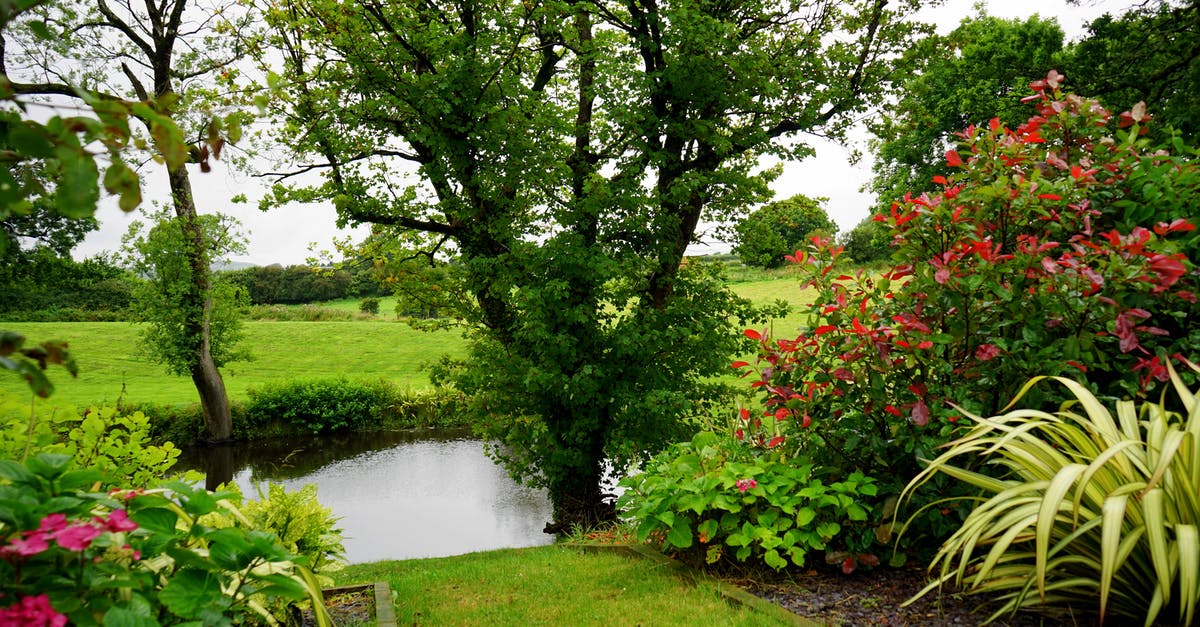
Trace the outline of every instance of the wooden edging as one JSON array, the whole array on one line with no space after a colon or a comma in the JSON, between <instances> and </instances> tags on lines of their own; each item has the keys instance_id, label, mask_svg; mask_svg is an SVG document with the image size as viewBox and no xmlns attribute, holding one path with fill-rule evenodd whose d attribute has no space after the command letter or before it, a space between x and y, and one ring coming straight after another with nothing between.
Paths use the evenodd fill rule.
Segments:
<instances>
[{"instance_id":1,"label":"wooden edging","mask_svg":"<svg viewBox=\"0 0 1200 627\"><path fill-rule=\"evenodd\" d=\"M705 580L714 584L718 592L726 601L750 608L761 614L798 627L822 627L823 623L798 615L781 606L762 599L737 586L718 579L688 566L649 547L629 544L604 544L564 543L563 546L589 551L617 551L648 559L682 577L689 578L694 581Z\"/></svg>"},{"instance_id":2,"label":"wooden edging","mask_svg":"<svg viewBox=\"0 0 1200 627\"><path fill-rule=\"evenodd\" d=\"M338 594L362 591L368 589L373 589L374 596L375 622L378 627L397 627L397 621L390 586L386 581L379 581L372 584L355 584L323 589L323 596L327 597Z\"/></svg>"}]
</instances>

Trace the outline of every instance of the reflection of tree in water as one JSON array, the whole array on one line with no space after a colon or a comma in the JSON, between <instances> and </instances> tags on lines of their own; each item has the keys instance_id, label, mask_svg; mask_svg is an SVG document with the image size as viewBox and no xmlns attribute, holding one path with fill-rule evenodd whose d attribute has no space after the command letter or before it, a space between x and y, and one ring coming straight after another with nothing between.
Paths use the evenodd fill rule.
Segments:
<instances>
[{"instance_id":1,"label":"reflection of tree in water","mask_svg":"<svg viewBox=\"0 0 1200 627\"><path fill-rule=\"evenodd\" d=\"M335 462L365 453L387 449L409 443L425 441L451 441L471 438L470 429L418 429L414 430L340 434L301 438L277 438L216 447L188 447L183 449L176 470L198 470L220 481L211 485L206 479L206 488L211 489L222 481L229 481L239 471L249 469L256 481L277 481L304 476Z\"/></svg>"}]
</instances>

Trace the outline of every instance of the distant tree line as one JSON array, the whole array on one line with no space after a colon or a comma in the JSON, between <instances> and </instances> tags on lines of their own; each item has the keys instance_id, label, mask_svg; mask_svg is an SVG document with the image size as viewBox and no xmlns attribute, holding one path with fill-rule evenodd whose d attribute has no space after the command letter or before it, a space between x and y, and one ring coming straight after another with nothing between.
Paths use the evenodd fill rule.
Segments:
<instances>
[{"instance_id":1,"label":"distant tree line","mask_svg":"<svg viewBox=\"0 0 1200 627\"><path fill-rule=\"evenodd\" d=\"M130 318L135 292L144 279L119 264L114 258L102 255L78 261L44 246L39 246L29 250L9 251L0 267L0 316L14 320L113 320ZM386 291L371 279L369 272L356 269L323 269L297 265L284 267L275 265L219 272L220 278L235 285L251 305L300 304L340 299L387 295Z\"/></svg>"},{"instance_id":2,"label":"distant tree line","mask_svg":"<svg viewBox=\"0 0 1200 627\"><path fill-rule=\"evenodd\" d=\"M253 267L228 271L224 273L232 283L244 290L252 305L300 304L348 298L358 298L370 296L382 296L388 294L371 277L369 272L354 267L331 269L315 268L298 265L284 266L274 264L269 266Z\"/></svg>"}]
</instances>

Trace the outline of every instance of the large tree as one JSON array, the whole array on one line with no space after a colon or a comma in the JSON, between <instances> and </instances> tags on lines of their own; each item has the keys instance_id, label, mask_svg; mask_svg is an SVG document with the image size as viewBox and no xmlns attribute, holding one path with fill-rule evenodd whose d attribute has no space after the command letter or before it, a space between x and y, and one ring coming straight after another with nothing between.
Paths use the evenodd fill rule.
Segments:
<instances>
[{"instance_id":1,"label":"large tree","mask_svg":"<svg viewBox=\"0 0 1200 627\"><path fill-rule=\"evenodd\" d=\"M708 379L721 371L738 338L731 315L746 309L694 266L680 267L701 222L726 222L749 205L766 200L769 175L756 167L760 154L792 159L812 152L797 136L805 132L837 136L888 89L898 73L894 61L920 29L902 19L918 2L774 2L689 0L440 2L281 0L269 15L285 53L288 124L279 127L300 160L296 172L325 168L324 184L312 189L278 189L272 201L330 199L345 219L423 235L426 244L451 256L458 281L472 297L476 335L471 357L453 379L470 397L485 434L499 442L496 452L516 475L547 485L555 508L555 530L612 517L601 490L606 458L620 464L678 434L680 418L714 397Z\"/></svg>"},{"instance_id":2,"label":"large tree","mask_svg":"<svg viewBox=\"0 0 1200 627\"><path fill-rule=\"evenodd\" d=\"M957 143L954 134L971 125L980 125L995 117L1014 127L1027 116L1028 107L1020 99L1028 94L1028 84L1053 69L1063 45L1063 32L1056 22L1035 16L1024 20L1004 19L982 14L963 19L958 27L946 35L928 38L908 52L919 68L905 83L897 102L890 112L868 124L875 138L873 144L875 176L869 186L876 195L879 208L885 209L908 192L914 195L933 189L932 176L948 174L942 155Z\"/></svg>"},{"instance_id":3,"label":"large tree","mask_svg":"<svg viewBox=\"0 0 1200 627\"><path fill-rule=\"evenodd\" d=\"M1193 143L1200 137L1200 4L1194 0L1151 0L1133 4L1127 12L1118 16L1106 14L1090 23L1086 37L1066 49L1060 69L1077 92L1091 94L1112 110L1125 112L1142 100L1156 114L1156 130L1172 127Z\"/></svg>"},{"instance_id":4,"label":"large tree","mask_svg":"<svg viewBox=\"0 0 1200 627\"><path fill-rule=\"evenodd\" d=\"M207 249L193 194L187 162L195 162L207 170L209 156L218 156L227 138L236 138L240 117L223 115L222 107L233 105L226 81L232 77L231 63L240 55L229 43L240 40L232 36L249 15L242 9L218 4L202 6L188 0L138 3L102 0L67 0L34 7L4 27L2 63L8 88L16 95L38 95L82 101L97 109L132 116L145 128L141 134L127 123L125 151L144 150L166 170L172 210L189 244L181 251L192 269L192 283L175 304L185 314L182 321L193 355L189 370L200 397L209 438L222 441L231 435L230 409L225 386L210 351L211 281ZM105 187L123 192L120 202L126 209L139 202L136 173L122 162L120 153L104 178Z\"/></svg>"}]
</instances>

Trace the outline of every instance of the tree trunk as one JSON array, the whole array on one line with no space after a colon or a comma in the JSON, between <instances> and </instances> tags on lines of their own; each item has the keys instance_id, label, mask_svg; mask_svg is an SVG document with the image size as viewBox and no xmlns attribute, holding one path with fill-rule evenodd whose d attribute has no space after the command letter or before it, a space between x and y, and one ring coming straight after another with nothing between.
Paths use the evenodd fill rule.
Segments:
<instances>
[{"instance_id":1,"label":"tree trunk","mask_svg":"<svg viewBox=\"0 0 1200 627\"><path fill-rule=\"evenodd\" d=\"M191 270L192 282L179 305L185 310L185 332L194 342L195 355L190 375L200 397L208 442L228 441L232 434L231 410L223 379L212 357L210 347L210 323L212 303L209 293L211 284L207 242L197 214L186 166L182 165L168 172L174 207L178 222L188 244L182 253L186 255Z\"/></svg>"}]
</instances>

